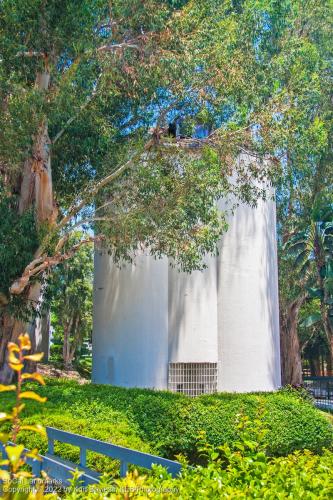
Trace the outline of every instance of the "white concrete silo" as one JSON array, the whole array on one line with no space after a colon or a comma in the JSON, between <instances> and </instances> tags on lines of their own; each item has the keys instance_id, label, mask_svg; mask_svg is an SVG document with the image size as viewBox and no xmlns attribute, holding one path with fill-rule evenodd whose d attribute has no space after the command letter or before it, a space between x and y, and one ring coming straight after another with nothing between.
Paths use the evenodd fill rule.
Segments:
<instances>
[{"instance_id":1,"label":"white concrete silo","mask_svg":"<svg viewBox=\"0 0 333 500\"><path fill-rule=\"evenodd\" d=\"M218 390L244 392L273 390L281 385L280 364L278 288L275 202L271 199L267 201L259 200L255 209L243 204L237 207L234 216L229 217L229 226L220 243L220 253L217 258L218 334L218 357L221 362L218 380Z\"/></svg>"},{"instance_id":2,"label":"white concrete silo","mask_svg":"<svg viewBox=\"0 0 333 500\"><path fill-rule=\"evenodd\" d=\"M280 384L280 370L275 202L271 198L267 201L260 200L255 208L241 203L229 218L229 229L222 238L218 256L206 256L207 269L189 274L179 272L170 266L167 258L156 260L148 255L141 255L136 262L121 269L114 265L109 256L96 253L95 260L93 354L93 381L129 387L146 387L177 390L193 394L215 390L240 392L244 391L275 390ZM220 206L223 210L229 206L228 201L221 201Z\"/></svg>"}]
</instances>

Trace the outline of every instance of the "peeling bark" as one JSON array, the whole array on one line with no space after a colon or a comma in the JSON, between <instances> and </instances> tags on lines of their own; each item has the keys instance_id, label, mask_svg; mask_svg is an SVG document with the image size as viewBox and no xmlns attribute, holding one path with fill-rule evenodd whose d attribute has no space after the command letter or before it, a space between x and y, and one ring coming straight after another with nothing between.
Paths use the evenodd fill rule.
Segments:
<instances>
[{"instance_id":1,"label":"peeling bark","mask_svg":"<svg viewBox=\"0 0 333 500\"><path fill-rule=\"evenodd\" d=\"M42 256L37 258L30 263L25 269L21 277L19 278L11 285L10 292L13 295L20 295L28 286L32 277L39 275L43 272L50 268L55 266L71 258L78 250L81 246L91 242L95 242L95 243L104 239L104 235L100 235L95 237L90 237L84 240L82 240L77 244L75 245L65 253L57 253L51 257L46 256Z\"/></svg>"},{"instance_id":2,"label":"peeling bark","mask_svg":"<svg viewBox=\"0 0 333 500\"><path fill-rule=\"evenodd\" d=\"M54 210L56 210L53 195L52 179L51 166L50 147L51 142L48 133L47 123L45 122L41 124L35 149L34 156L31 168L33 174L35 178L35 194L34 201L38 224L47 222L51 224L54 223Z\"/></svg>"},{"instance_id":3,"label":"peeling bark","mask_svg":"<svg viewBox=\"0 0 333 500\"><path fill-rule=\"evenodd\" d=\"M39 126L34 139L31 157L27 158L23 165L22 170L19 205L18 209L20 214L33 207L35 212L38 225L46 224L52 226L55 222L55 206L53 193L51 167L50 140L48 133L47 119L44 117ZM33 348L37 349L40 342L35 339L36 322L33 318L28 324L10 316L5 311L1 316L0 364L0 383L8 383L13 376L7 365L6 354L8 341L16 341L20 333L28 332L31 337ZM37 310L43 297L40 282L29 283L30 277L28 272L20 283L16 282L11 286L11 293L25 293L25 300L33 305ZM46 67L44 72L37 74L35 85L41 93L48 90L50 79L50 75ZM34 258L38 258L38 252Z\"/></svg>"},{"instance_id":4,"label":"peeling bark","mask_svg":"<svg viewBox=\"0 0 333 500\"><path fill-rule=\"evenodd\" d=\"M1 367L0 374L0 383L8 383L12 379L13 373L9 367L7 361L7 346L8 342L12 341L13 342L17 341L19 335L24 331L25 325L20 321L12 317L7 314L2 314L0 322L1 333L0 352L0 363Z\"/></svg>"},{"instance_id":5,"label":"peeling bark","mask_svg":"<svg viewBox=\"0 0 333 500\"><path fill-rule=\"evenodd\" d=\"M32 170L32 159L30 158L24 162L22 178L20 194L19 205L19 213L22 214L32 206L34 194L34 178Z\"/></svg>"}]
</instances>

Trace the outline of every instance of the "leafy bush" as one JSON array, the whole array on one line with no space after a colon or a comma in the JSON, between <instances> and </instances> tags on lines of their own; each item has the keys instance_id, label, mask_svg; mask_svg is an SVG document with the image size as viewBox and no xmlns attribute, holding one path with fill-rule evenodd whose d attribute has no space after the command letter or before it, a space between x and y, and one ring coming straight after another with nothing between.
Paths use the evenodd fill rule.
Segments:
<instances>
[{"instance_id":1,"label":"leafy bush","mask_svg":"<svg viewBox=\"0 0 333 500\"><path fill-rule=\"evenodd\" d=\"M151 448L148 443L143 442L138 435L139 433L137 428L128 422L125 416L116 411L109 410L108 420L103 422L99 421L97 425L93 418L87 419L78 417L74 417L68 413L42 413L33 415L32 417L26 418L25 422L30 424L37 422L45 426L53 427L105 441L109 441L120 446L130 447L145 452L150 452ZM118 461L113 460L108 457L92 452L87 452L87 466L97 471L111 473L116 476L119 472L119 465ZM60 442L55 442L55 453L63 458L75 463L79 463L79 448ZM37 448L42 455L47 451L47 441L41 436L30 433L25 433L27 434L18 441L30 448Z\"/></svg>"},{"instance_id":2,"label":"leafy bush","mask_svg":"<svg viewBox=\"0 0 333 500\"><path fill-rule=\"evenodd\" d=\"M132 492L129 497L149 498L162 499L167 498L196 499L201 498L218 499L222 498L247 499L261 498L274 499L331 499L333 495L333 485L331 472L333 465L333 454L327 451L321 456L315 455L308 451L297 451L286 457L275 458L269 461L260 452L252 456L228 452L229 463L225 468L221 459L212 459L206 467L185 468L180 478L173 479L160 468L156 468L152 477L148 476L144 477L133 474L122 480L116 481L116 490L120 493L127 491ZM99 498L85 493L85 498ZM123 498L121 494L110 498ZM67 500L75 497L68 495ZM81 496L74 499L80 500Z\"/></svg>"},{"instance_id":3,"label":"leafy bush","mask_svg":"<svg viewBox=\"0 0 333 500\"><path fill-rule=\"evenodd\" d=\"M235 498L239 499L264 498L280 498L329 499L333 497L333 484L331 480L333 453L322 446L332 446L332 424L305 399L301 393L290 390L264 394L220 394L192 399L172 393L89 385L81 386L73 381L52 381L39 391L48 396L48 403L42 407L35 405L43 397L30 392L25 393L30 400L17 442L26 444L30 448L37 448L43 453L46 449L45 435L29 431L37 429L34 423L52 426L145 451L153 451L170 456L181 450L187 457L177 457L184 463L181 475L174 479L161 467L154 467L150 475L132 468L126 478L115 479L119 464L106 457L91 453L88 457L88 466L111 474L102 476L101 482L88 491L81 488L79 474L75 473L72 486L61 495L68 500L99 500L103 498L212 498ZM79 461L78 449L58 442L55 453L75 462ZM12 387L3 387L4 404L9 406L14 402L9 393ZM40 481L40 491L25 494L24 498L44 498ZM293 447L299 449L286 456L271 456L286 453ZM301 449L307 447L323 453L316 455L310 451ZM44 382L36 374L26 376ZM189 466L189 460L198 464ZM59 498L55 494L48 498Z\"/></svg>"},{"instance_id":4,"label":"leafy bush","mask_svg":"<svg viewBox=\"0 0 333 500\"><path fill-rule=\"evenodd\" d=\"M333 454L326 450L323 455L315 455L308 451L297 451L286 457L268 457L265 450L265 443L267 434L263 420L259 418L251 420L247 417L240 417L236 426L240 437L230 446L226 444L216 447L207 442L206 433L201 433L199 451L207 462L205 466L188 467L186 462L179 477L173 479L161 466L153 468L153 474L141 476L136 472L128 474L126 478L114 481L103 480L99 486L104 492L89 492L78 493L78 489L67 492L66 499L71 500L111 498L153 498L157 499L172 498L190 499L205 498L213 499L228 498L246 499L259 498L273 499L278 498L331 499L333 495L333 484L331 480L331 472L333 464ZM79 486L79 478L75 479L73 486ZM259 411L264 414L263 405Z\"/></svg>"},{"instance_id":5,"label":"leafy bush","mask_svg":"<svg viewBox=\"0 0 333 500\"><path fill-rule=\"evenodd\" d=\"M25 407L26 400L43 403L47 400L33 391L25 391L25 381L33 380L45 386L44 378L38 373L23 373L24 365L26 361L41 361L43 353L28 354L32 347L29 335L25 333L18 336L17 343L9 342L7 347L8 355L8 365L16 376L16 384L0 385L0 393L14 393L12 406L9 412L0 412L0 423L7 425L7 430L1 426L0 439L1 446L0 455L0 467L1 495L8 500L19 498L23 500L27 499L32 485L30 481L33 477L33 472L26 469L30 459L33 463L39 459L37 450L25 450L23 445L19 444L18 439L21 433L27 430L31 433L37 433L46 437L45 429L40 425L32 425L22 424L21 414ZM44 489L41 479L36 479L34 488L37 498L42 495Z\"/></svg>"},{"instance_id":6,"label":"leafy bush","mask_svg":"<svg viewBox=\"0 0 333 500\"><path fill-rule=\"evenodd\" d=\"M186 456L193 463L203 463L197 452L197 439L200 431L206 431L207 441L213 445L231 444L240 437L236 424L237 415L241 414L254 418L261 409L263 413L262 418L267 429L267 454L273 456L285 455L300 449L307 449L315 453L321 452L324 447L331 448L333 441L333 428L330 422L316 409L296 392L285 392L249 394L225 394L209 395L191 399L183 395L159 391L123 388L90 384L80 385L73 381L51 380L39 392L49 398L42 410L32 403L27 410L26 423L41 423L136 449L142 451L148 451L172 458L180 453ZM37 443L27 434L23 441L28 447L37 446L41 451L45 451L46 443L41 441ZM64 457L73 460L78 452L73 449L64 451ZM103 465L99 460L100 471Z\"/></svg>"}]
</instances>

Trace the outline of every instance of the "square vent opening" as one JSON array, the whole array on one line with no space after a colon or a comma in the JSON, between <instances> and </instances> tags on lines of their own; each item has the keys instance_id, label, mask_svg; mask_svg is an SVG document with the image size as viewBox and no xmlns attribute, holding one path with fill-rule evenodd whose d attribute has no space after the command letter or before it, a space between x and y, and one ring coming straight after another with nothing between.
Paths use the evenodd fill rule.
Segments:
<instances>
[{"instance_id":1,"label":"square vent opening","mask_svg":"<svg viewBox=\"0 0 333 500\"><path fill-rule=\"evenodd\" d=\"M168 378L168 389L173 392L177 392L189 395L190 396L197 396L201 394L209 394L217 392L217 371L218 373L217 363L211 363L206 362L202 363L169 363Z\"/></svg>"}]
</instances>

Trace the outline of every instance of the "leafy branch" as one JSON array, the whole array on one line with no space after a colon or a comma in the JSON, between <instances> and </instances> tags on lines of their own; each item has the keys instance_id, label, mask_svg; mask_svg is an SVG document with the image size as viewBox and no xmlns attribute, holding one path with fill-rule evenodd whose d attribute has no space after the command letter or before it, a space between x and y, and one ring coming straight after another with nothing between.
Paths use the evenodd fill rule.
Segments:
<instances>
[{"instance_id":1,"label":"leafy branch","mask_svg":"<svg viewBox=\"0 0 333 500\"><path fill-rule=\"evenodd\" d=\"M34 460L40 460L37 449L26 451L23 445L17 445L17 438L19 433L23 431L32 431L46 436L45 429L40 425L22 425L20 416L25 407L24 400L32 400L43 403L48 399L30 390L23 390L23 382L31 380L36 381L42 385L46 384L41 374L37 373L23 373L25 362L39 362L42 358L44 353L27 354L31 349L31 343L29 335L26 333L18 336L18 343L8 342L8 362L9 366L17 375L17 384L5 385L0 385L0 392L15 391L15 402L13 407L11 413L0 413L0 422L11 421L11 429L9 433L5 432L0 432L0 440L3 444L5 452L3 458L0 462L0 466L5 466L7 470L0 469L0 479L8 483L14 479L21 479L33 477L31 473L22 469L26 462L26 458L31 458Z\"/></svg>"}]
</instances>

